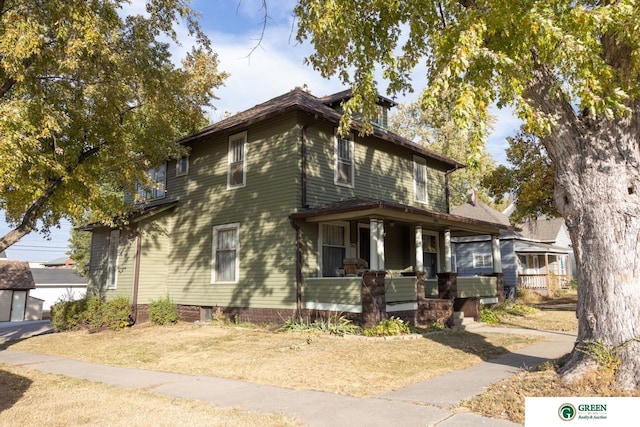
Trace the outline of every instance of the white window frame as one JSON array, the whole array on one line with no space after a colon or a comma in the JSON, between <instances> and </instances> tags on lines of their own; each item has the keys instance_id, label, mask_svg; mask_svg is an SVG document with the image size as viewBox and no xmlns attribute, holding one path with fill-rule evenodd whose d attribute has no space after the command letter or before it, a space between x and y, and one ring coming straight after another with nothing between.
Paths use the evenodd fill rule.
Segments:
<instances>
[{"instance_id":1,"label":"white window frame","mask_svg":"<svg viewBox=\"0 0 640 427\"><path fill-rule=\"evenodd\" d=\"M242 188L246 186L246 177L247 155L247 132L246 131L230 135L228 143L228 154L227 183L227 189ZM241 162L234 162L234 152L233 148L235 143L240 142L242 143L242 153L243 157L241 161L242 165L242 183L232 184L232 179L233 175L232 170L232 166Z\"/></svg>"},{"instance_id":2,"label":"white window frame","mask_svg":"<svg viewBox=\"0 0 640 427\"><path fill-rule=\"evenodd\" d=\"M119 250L120 230L110 230L107 258L107 278L106 289L111 290L117 289L118 267Z\"/></svg>"},{"instance_id":3,"label":"white window frame","mask_svg":"<svg viewBox=\"0 0 640 427\"><path fill-rule=\"evenodd\" d=\"M323 255L324 239L323 226L326 225L339 226L343 227L344 233L344 238L345 257L349 257L349 240L350 234L349 223L344 221L333 221L331 222L323 222L318 224L318 231L319 235L318 240L318 277L323 277L323 266L324 268L323 259Z\"/></svg>"},{"instance_id":4,"label":"white window frame","mask_svg":"<svg viewBox=\"0 0 640 427\"><path fill-rule=\"evenodd\" d=\"M137 185L137 191L140 201L144 203L164 198L166 195L167 167L166 162L163 163L153 168L147 169L147 175L153 184L149 187L145 183ZM157 178L158 172L162 169L163 171L162 183Z\"/></svg>"},{"instance_id":5,"label":"white window frame","mask_svg":"<svg viewBox=\"0 0 640 427\"><path fill-rule=\"evenodd\" d=\"M213 227L212 246L211 280L211 284L236 284L239 282L240 264L240 223L233 223L229 224L219 225ZM218 235L220 231L226 231L228 230L235 230L237 235L237 243L235 249L235 263L234 280L229 281L227 280L219 280L216 276L217 249L218 243Z\"/></svg>"},{"instance_id":6,"label":"white window frame","mask_svg":"<svg viewBox=\"0 0 640 427\"><path fill-rule=\"evenodd\" d=\"M353 135L351 133L345 138L336 133L334 136L334 185L341 186L350 188L354 188L355 182L355 147ZM349 166L350 174L350 182L341 182L340 177L340 164L345 164ZM348 141L348 148L350 159L343 159L339 154L339 141Z\"/></svg>"},{"instance_id":7,"label":"white window frame","mask_svg":"<svg viewBox=\"0 0 640 427\"><path fill-rule=\"evenodd\" d=\"M493 268L493 259L492 254L482 253L473 253L473 267L480 269L485 269ZM487 266L487 259L489 260L489 264Z\"/></svg>"},{"instance_id":8,"label":"white window frame","mask_svg":"<svg viewBox=\"0 0 640 427\"><path fill-rule=\"evenodd\" d=\"M181 157L176 160L176 176L183 176L188 174L189 170L189 157L190 156L186 155ZM184 170L182 167L184 161Z\"/></svg>"},{"instance_id":9,"label":"white window frame","mask_svg":"<svg viewBox=\"0 0 640 427\"><path fill-rule=\"evenodd\" d=\"M414 201L421 203L428 203L428 181L426 159L422 157L417 156L413 156L413 173L414 195ZM418 176L420 169L424 178L424 193L423 198L418 189L419 185Z\"/></svg>"}]
</instances>

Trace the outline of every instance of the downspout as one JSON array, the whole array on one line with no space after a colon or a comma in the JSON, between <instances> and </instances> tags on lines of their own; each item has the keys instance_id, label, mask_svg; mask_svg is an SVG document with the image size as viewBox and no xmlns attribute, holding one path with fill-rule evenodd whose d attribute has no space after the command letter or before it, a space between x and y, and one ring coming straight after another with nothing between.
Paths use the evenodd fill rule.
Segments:
<instances>
[{"instance_id":1,"label":"downspout","mask_svg":"<svg viewBox=\"0 0 640 427\"><path fill-rule=\"evenodd\" d=\"M449 214L450 212L450 197L449 176L450 174L458 170L467 167L463 165L457 165L452 169L448 169L450 170L445 171L445 193L446 213Z\"/></svg>"},{"instance_id":2,"label":"downspout","mask_svg":"<svg viewBox=\"0 0 640 427\"><path fill-rule=\"evenodd\" d=\"M132 297L132 325L135 325L137 320L137 308L139 283L141 251L141 240L142 234L135 229L127 225L126 229L133 234L136 238L136 254L134 268L133 294Z\"/></svg>"},{"instance_id":3,"label":"downspout","mask_svg":"<svg viewBox=\"0 0 640 427\"><path fill-rule=\"evenodd\" d=\"M299 225L295 221L294 219L290 218L290 222L295 231L296 235L296 318L299 318L301 316L302 306L302 231Z\"/></svg>"}]
</instances>

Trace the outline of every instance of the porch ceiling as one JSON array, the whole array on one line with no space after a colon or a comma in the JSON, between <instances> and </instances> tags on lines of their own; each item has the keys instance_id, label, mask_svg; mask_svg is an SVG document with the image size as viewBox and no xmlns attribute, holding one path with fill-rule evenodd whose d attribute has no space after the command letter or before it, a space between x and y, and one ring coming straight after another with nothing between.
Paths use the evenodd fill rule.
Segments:
<instances>
[{"instance_id":1,"label":"porch ceiling","mask_svg":"<svg viewBox=\"0 0 640 427\"><path fill-rule=\"evenodd\" d=\"M452 237L458 237L482 234L499 234L500 230L507 230L516 231L514 227L453 215L405 205L399 203L360 197L349 199L302 211L296 212L290 215L290 219L303 219L308 222L345 221L376 218L408 223L414 225L419 225L431 229L439 230L450 229Z\"/></svg>"},{"instance_id":2,"label":"porch ceiling","mask_svg":"<svg viewBox=\"0 0 640 427\"><path fill-rule=\"evenodd\" d=\"M538 254L542 255L547 254L553 254L551 255L560 254L565 255L569 253L571 249L561 247L548 244L542 243L523 241L516 241L514 247L516 253L531 254Z\"/></svg>"}]
</instances>

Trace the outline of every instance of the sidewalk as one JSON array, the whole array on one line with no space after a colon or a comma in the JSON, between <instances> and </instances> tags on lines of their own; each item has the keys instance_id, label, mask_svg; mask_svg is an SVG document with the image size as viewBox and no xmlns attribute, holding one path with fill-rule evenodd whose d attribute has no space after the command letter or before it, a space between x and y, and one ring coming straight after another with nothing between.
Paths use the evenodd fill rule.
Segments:
<instances>
[{"instance_id":1,"label":"sidewalk","mask_svg":"<svg viewBox=\"0 0 640 427\"><path fill-rule=\"evenodd\" d=\"M53 356L20 352L8 350L0 351L0 362L12 365L26 366L39 371L105 383L113 386L140 389L174 397L208 401L220 407L237 407L245 410L287 414L300 418L307 426L412 426L465 427L480 426L511 427L520 425L506 421L487 418L471 413L454 411L459 402L481 393L490 385L518 372L519 368L535 366L545 361L559 357L572 349L576 335L559 332L545 332L484 327L475 330L481 332L543 334L546 338L539 343L480 364L401 389L369 398L357 398L309 390L295 390L247 383L240 381L204 376L197 376L100 365Z\"/></svg>"}]
</instances>

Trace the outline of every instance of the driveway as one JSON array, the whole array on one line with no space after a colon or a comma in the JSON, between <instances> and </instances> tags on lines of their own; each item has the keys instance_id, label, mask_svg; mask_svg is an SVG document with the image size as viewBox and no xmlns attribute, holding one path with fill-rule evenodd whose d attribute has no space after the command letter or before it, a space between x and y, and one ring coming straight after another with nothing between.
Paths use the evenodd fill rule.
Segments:
<instances>
[{"instance_id":1,"label":"driveway","mask_svg":"<svg viewBox=\"0 0 640 427\"><path fill-rule=\"evenodd\" d=\"M42 334L54 332L50 320L42 320L40 321L3 322L0 322L0 343L8 341L18 340Z\"/></svg>"}]
</instances>

